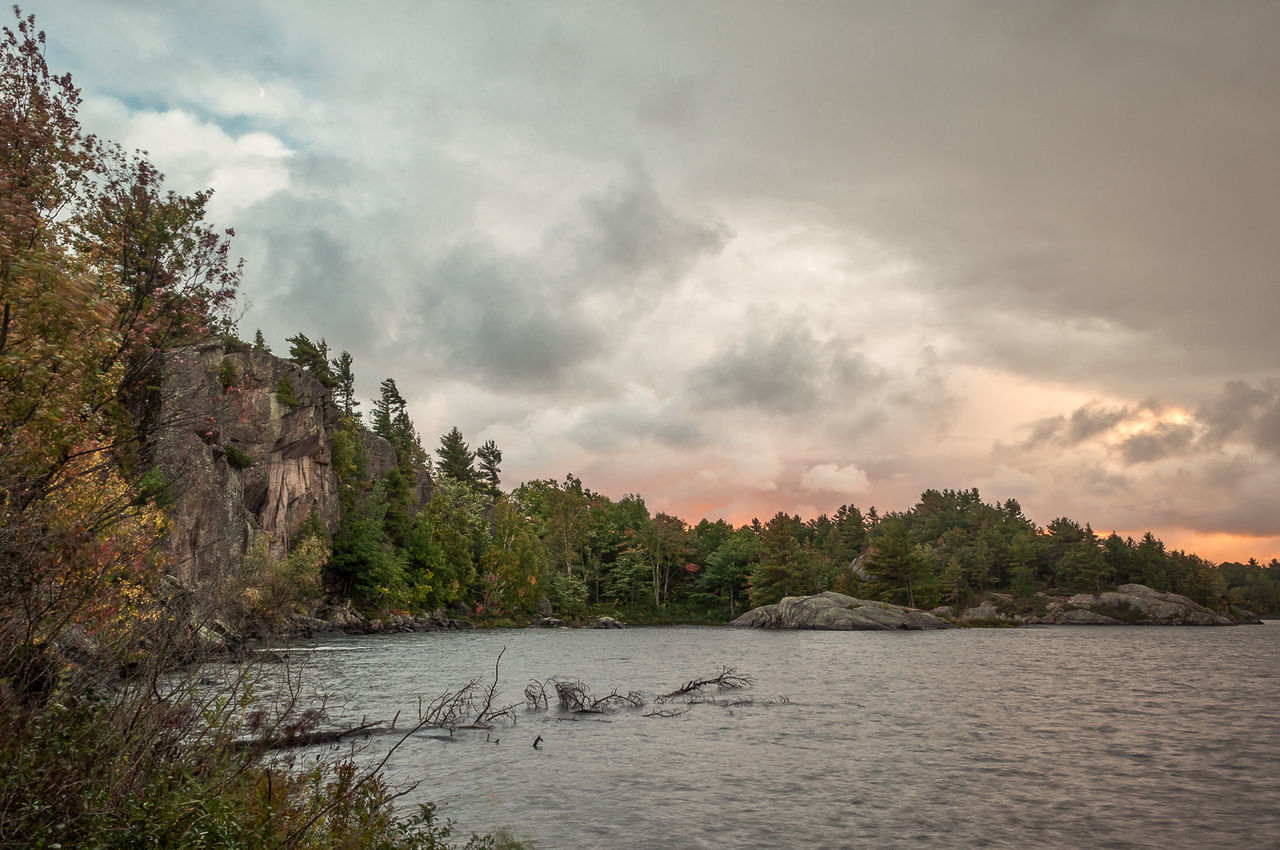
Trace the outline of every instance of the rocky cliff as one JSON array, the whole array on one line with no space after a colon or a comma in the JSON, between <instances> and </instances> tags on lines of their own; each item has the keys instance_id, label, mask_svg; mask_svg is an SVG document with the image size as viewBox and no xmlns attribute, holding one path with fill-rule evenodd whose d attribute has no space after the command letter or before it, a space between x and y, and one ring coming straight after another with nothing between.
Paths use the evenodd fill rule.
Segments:
<instances>
[{"instance_id":1,"label":"rocky cliff","mask_svg":"<svg viewBox=\"0 0 1280 850\"><path fill-rule=\"evenodd\" d=\"M282 554L310 516L332 533L340 520L337 481L330 462L332 439L339 415L326 389L300 367L260 350L227 350L218 342L167 352L152 373L146 395L137 410L145 460L171 481L167 543L174 557L173 573L185 586L204 587L220 584L239 563L253 538L265 534L275 555ZM391 448L373 445L368 455L377 460ZM387 442L369 434L373 442Z\"/></svg>"}]
</instances>

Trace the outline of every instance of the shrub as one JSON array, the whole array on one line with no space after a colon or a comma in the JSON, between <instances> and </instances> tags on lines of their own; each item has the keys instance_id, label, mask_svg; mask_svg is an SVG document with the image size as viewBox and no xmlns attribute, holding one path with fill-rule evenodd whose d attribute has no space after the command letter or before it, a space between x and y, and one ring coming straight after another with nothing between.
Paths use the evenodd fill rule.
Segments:
<instances>
[{"instance_id":1,"label":"shrub","mask_svg":"<svg viewBox=\"0 0 1280 850\"><path fill-rule=\"evenodd\" d=\"M278 623L291 613L303 613L322 594L322 569L331 554L323 540L313 536L305 537L286 557L278 558L272 555L267 535L261 534L254 540L230 589L231 603L239 609L240 617L245 621L259 621L271 624Z\"/></svg>"},{"instance_id":2,"label":"shrub","mask_svg":"<svg viewBox=\"0 0 1280 850\"><path fill-rule=\"evenodd\" d=\"M254 464L252 458L240 449L232 445L226 445L224 448L229 465L234 469L242 471L251 468Z\"/></svg>"},{"instance_id":3,"label":"shrub","mask_svg":"<svg viewBox=\"0 0 1280 850\"><path fill-rule=\"evenodd\" d=\"M301 402L297 399L291 375L286 373L279 378L277 389L277 399L283 404L296 407L301 406Z\"/></svg>"},{"instance_id":4,"label":"shrub","mask_svg":"<svg viewBox=\"0 0 1280 850\"><path fill-rule=\"evenodd\" d=\"M221 364L219 371L219 381L223 389L224 394L230 390L238 380L238 376L236 370L229 360L224 359Z\"/></svg>"}]
</instances>

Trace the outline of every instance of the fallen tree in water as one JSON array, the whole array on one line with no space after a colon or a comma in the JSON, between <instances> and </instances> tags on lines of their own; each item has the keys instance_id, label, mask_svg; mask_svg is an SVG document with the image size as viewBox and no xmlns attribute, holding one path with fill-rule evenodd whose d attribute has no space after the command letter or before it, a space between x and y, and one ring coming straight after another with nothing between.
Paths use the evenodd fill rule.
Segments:
<instances>
[{"instance_id":1,"label":"fallen tree in water","mask_svg":"<svg viewBox=\"0 0 1280 850\"><path fill-rule=\"evenodd\" d=\"M755 680L732 667L722 666L714 675L692 679L667 692L652 697L639 690L625 691L618 686L601 695L594 694L589 685L581 680L555 677L530 681L524 690L526 714L556 711L565 715L601 715L620 710L654 707L645 717L665 718L681 716L700 704L728 708L756 705L786 705L791 701L785 697L757 701L750 697L724 700L702 693L712 687L718 691L741 690L753 685ZM456 689L446 690L428 701L423 695L418 700L417 721L411 728L398 730L403 739L424 730L445 730L452 736L460 730L492 730L500 720L516 726L519 703L503 704L499 688L500 666L505 647L495 662L492 680L485 684L475 677ZM354 737L397 733L398 713L391 723L362 721L345 727L326 730L312 728L275 737L270 741L273 748L287 748L338 743Z\"/></svg>"}]
</instances>

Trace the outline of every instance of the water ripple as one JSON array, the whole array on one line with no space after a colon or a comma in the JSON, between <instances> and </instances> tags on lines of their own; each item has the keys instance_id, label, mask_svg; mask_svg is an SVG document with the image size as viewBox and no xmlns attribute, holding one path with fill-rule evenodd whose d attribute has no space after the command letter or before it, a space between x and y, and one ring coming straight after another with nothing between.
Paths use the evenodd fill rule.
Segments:
<instances>
[{"instance_id":1,"label":"water ripple","mask_svg":"<svg viewBox=\"0 0 1280 850\"><path fill-rule=\"evenodd\" d=\"M1275 674L1280 628L1269 626L1231 629L1059 628L918 633L782 633L706 628L662 628L615 631L508 631L329 639L311 662L310 677L345 700L352 715L412 717L420 694L428 697L487 673L503 646L503 690L513 702L530 679L581 678L598 691L639 689L654 694L728 664L755 678L754 705L701 706L677 718L644 718L640 712L618 712L596 723L534 713L499 731L501 745L484 742L484 733L459 733L455 747L422 737L410 740L391 759L393 775L422 782L415 798L433 800L466 831L507 827L545 847L1115 847L1134 848L1278 846L1280 784L1280 685Z\"/></svg>"}]
</instances>

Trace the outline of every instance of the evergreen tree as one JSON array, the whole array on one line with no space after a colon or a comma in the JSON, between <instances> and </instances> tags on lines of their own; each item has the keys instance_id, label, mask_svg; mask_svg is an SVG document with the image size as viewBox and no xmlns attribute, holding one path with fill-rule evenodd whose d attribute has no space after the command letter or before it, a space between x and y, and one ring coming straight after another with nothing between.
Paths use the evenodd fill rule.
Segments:
<instances>
[{"instance_id":1,"label":"evergreen tree","mask_svg":"<svg viewBox=\"0 0 1280 850\"><path fill-rule=\"evenodd\" d=\"M834 530L828 539L826 548L829 554L840 564L848 564L860 555L866 546L867 534L866 521L861 511L855 505L842 505L837 509L834 519Z\"/></svg>"},{"instance_id":2,"label":"evergreen tree","mask_svg":"<svg viewBox=\"0 0 1280 850\"><path fill-rule=\"evenodd\" d=\"M476 451L476 457L480 460L479 478L485 484L490 496L496 498L500 491L500 466L503 456L502 452L496 445L493 440L488 440Z\"/></svg>"},{"instance_id":3,"label":"evergreen tree","mask_svg":"<svg viewBox=\"0 0 1280 850\"><path fill-rule=\"evenodd\" d=\"M380 383L380 396L373 401L373 432L390 441L394 436L394 429L393 424L396 418L406 410L407 402L399 392L394 379L386 378Z\"/></svg>"},{"instance_id":4,"label":"evergreen tree","mask_svg":"<svg viewBox=\"0 0 1280 850\"><path fill-rule=\"evenodd\" d=\"M881 521L873 541L873 551L865 563L865 569L872 577L879 596L888 601L915 607L923 596L920 585L932 578L927 559L921 547L912 543L906 525L901 518L895 516Z\"/></svg>"},{"instance_id":5,"label":"evergreen tree","mask_svg":"<svg viewBox=\"0 0 1280 850\"><path fill-rule=\"evenodd\" d=\"M352 355L344 349L338 357L331 361L335 383L334 388L334 398L335 402L347 417L359 416L355 409L361 404L355 397L354 375L352 369Z\"/></svg>"},{"instance_id":6,"label":"evergreen tree","mask_svg":"<svg viewBox=\"0 0 1280 850\"><path fill-rule=\"evenodd\" d=\"M413 423L406 411L401 410L392 421L390 440L396 451L398 464L406 474L411 475L417 470L430 470L430 459L422 445Z\"/></svg>"},{"instance_id":7,"label":"evergreen tree","mask_svg":"<svg viewBox=\"0 0 1280 850\"><path fill-rule=\"evenodd\" d=\"M804 586L806 560L804 551L799 539L803 531L803 525L798 516L794 517L780 511L762 527L759 538L758 558L751 575L751 602L756 605L773 603L786 596L807 592L808 588Z\"/></svg>"},{"instance_id":8,"label":"evergreen tree","mask_svg":"<svg viewBox=\"0 0 1280 850\"><path fill-rule=\"evenodd\" d=\"M472 483L476 481L477 476L474 464L476 453L470 450L460 430L456 426L440 438L440 447L435 450L439 460L437 468L441 476L460 482Z\"/></svg>"},{"instance_id":9,"label":"evergreen tree","mask_svg":"<svg viewBox=\"0 0 1280 850\"><path fill-rule=\"evenodd\" d=\"M725 537L717 548L706 557L706 568L701 578L701 583L707 590L727 594L731 619L736 616L738 603L744 595L759 551L760 539L749 527L744 526Z\"/></svg>"},{"instance_id":10,"label":"evergreen tree","mask_svg":"<svg viewBox=\"0 0 1280 850\"><path fill-rule=\"evenodd\" d=\"M256 350L270 353L271 349L266 342L261 329L256 329L255 331L253 347Z\"/></svg>"},{"instance_id":11,"label":"evergreen tree","mask_svg":"<svg viewBox=\"0 0 1280 850\"><path fill-rule=\"evenodd\" d=\"M300 366L314 377L326 388L333 389L336 385L336 380L331 370L327 356L328 345L322 338L318 343L314 343L302 333L286 338L290 345L289 360Z\"/></svg>"}]
</instances>

